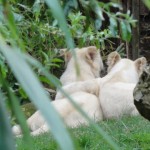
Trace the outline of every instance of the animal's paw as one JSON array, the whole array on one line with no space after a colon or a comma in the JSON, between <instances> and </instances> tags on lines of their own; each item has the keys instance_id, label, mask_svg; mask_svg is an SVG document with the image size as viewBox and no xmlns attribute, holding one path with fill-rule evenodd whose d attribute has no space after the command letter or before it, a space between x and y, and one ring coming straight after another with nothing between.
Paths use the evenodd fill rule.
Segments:
<instances>
[{"instance_id":1,"label":"animal's paw","mask_svg":"<svg viewBox=\"0 0 150 150\"><path fill-rule=\"evenodd\" d=\"M22 133L21 129L19 125L16 125L12 127L12 130L13 134L17 136L17 137L22 134Z\"/></svg>"}]
</instances>

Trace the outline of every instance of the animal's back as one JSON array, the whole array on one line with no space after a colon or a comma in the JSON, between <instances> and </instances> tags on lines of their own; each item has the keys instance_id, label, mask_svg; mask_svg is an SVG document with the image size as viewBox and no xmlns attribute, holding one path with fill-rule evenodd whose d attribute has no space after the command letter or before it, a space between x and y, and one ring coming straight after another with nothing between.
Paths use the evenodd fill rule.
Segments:
<instances>
[{"instance_id":1,"label":"animal's back","mask_svg":"<svg viewBox=\"0 0 150 150\"><path fill-rule=\"evenodd\" d=\"M110 118L118 118L124 115L132 115L132 114L134 111L136 116L136 111L138 115L138 113L133 103L133 91L135 87L135 84L129 83L118 82L116 83L111 84L107 84L101 88L100 97L100 101L102 108L103 113L105 118L109 119Z\"/></svg>"}]
</instances>

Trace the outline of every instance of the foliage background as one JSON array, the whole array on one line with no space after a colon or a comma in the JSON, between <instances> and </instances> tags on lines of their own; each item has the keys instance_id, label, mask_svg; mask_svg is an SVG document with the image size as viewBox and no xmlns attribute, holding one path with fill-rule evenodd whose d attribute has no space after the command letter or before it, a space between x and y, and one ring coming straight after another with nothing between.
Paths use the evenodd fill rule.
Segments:
<instances>
[{"instance_id":1,"label":"foliage background","mask_svg":"<svg viewBox=\"0 0 150 150\"><path fill-rule=\"evenodd\" d=\"M116 49L116 40L121 38L126 41L130 41L131 37L131 25L134 26L135 25L135 21L129 11L126 14L122 13L122 8L120 4L111 2L107 3L99 2L99 8L92 0L88 5L88 1L78 2L70 0L66 1L62 1L64 12L67 18L68 23L68 27L71 33L77 47L85 47L90 45L94 45L101 49L101 51L104 61L108 53ZM59 50L68 46L65 43L64 33L61 30L58 25L58 21L52 15L51 11L43 0L27 1L23 1L19 0L17 1L11 0L10 2L12 9L12 11L19 36L22 41L24 46L24 50L29 54L40 61L50 72L58 77L62 74L64 63L62 58L59 53ZM13 89L21 99L25 100L27 97L21 87L14 79L11 73L8 69L5 64L5 58L1 55L0 59L1 65L1 70L5 78L9 80ZM8 44L12 43L14 40L10 30L8 28L3 13L3 9L1 5L0 31L1 35L5 38ZM39 77L40 81L42 81L46 87L50 88L54 88L53 84L46 79L38 69L36 71ZM124 56L125 52L123 49L122 53ZM119 40L121 44L122 40ZM111 10L115 10L112 12Z\"/></svg>"},{"instance_id":2,"label":"foliage background","mask_svg":"<svg viewBox=\"0 0 150 150\"><path fill-rule=\"evenodd\" d=\"M77 47L82 47L92 45L94 45L101 49L101 51L104 61L107 54L116 48L115 41L119 39L128 43L131 39L131 27L135 27L135 21L129 10L123 14L121 5L117 2L111 2L105 3L94 0L84 1L68 0L60 1L62 7L68 24L67 23L68 30L65 26L60 14L61 10L58 1L54 1L46 0L46 4L43 0L28 1L16 0L0 0L0 38L1 42L0 51L0 56L1 86L2 94L1 98L5 101L11 112L15 115L19 122L23 126L25 133L28 133L27 129L24 125L23 114L17 115L20 111L19 104L25 103L30 99L47 117L49 124L51 124L50 116L48 114L48 109L44 111L44 106L39 104L44 103L44 101L36 100L41 98L45 99L45 104L48 97L40 87L39 82L34 77L28 63L32 64L32 70L35 71L38 78L44 86L51 89L55 89L60 84L54 76L59 77L63 70L64 62L60 53L59 50L63 48L73 48L73 43L69 33L69 30L74 40ZM55 138L60 142L58 142L63 150L65 146L63 140L60 140L55 128L54 132ZM114 142L111 143L109 138L103 134L104 137L112 147ZM66 138L68 137L62 125L62 132ZM123 56L125 53L124 49L118 50ZM40 64L33 59L36 58L44 67L44 71ZM29 57L25 58L24 53L28 54L34 58ZM54 122L61 125L57 118ZM46 75L48 70L51 75ZM39 91L39 97L35 94ZM102 131L98 128L94 127L100 132ZM35 85L38 85L37 92ZM36 92L32 94L30 90ZM7 115L3 115L2 119Z\"/></svg>"}]
</instances>

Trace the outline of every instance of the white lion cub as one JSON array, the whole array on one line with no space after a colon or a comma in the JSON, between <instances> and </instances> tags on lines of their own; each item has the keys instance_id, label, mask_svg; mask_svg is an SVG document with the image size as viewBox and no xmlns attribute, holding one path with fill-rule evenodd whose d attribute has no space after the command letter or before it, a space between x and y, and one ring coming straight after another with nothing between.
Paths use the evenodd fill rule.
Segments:
<instances>
[{"instance_id":1,"label":"white lion cub","mask_svg":"<svg viewBox=\"0 0 150 150\"><path fill-rule=\"evenodd\" d=\"M65 97L64 99L56 101L53 101L51 102L54 107L58 112L68 127L77 127L81 125L87 125L88 123L80 113L72 105ZM72 93L71 97L93 121L99 121L103 119L102 113L100 107L99 101L98 99L95 95L83 92L77 92L73 94ZM49 127L39 111L36 111L27 121L27 123L30 129L31 133L31 135L36 136L38 135L49 131ZM15 125L12 129L14 134L17 136L23 135L19 125Z\"/></svg>"},{"instance_id":2,"label":"white lion cub","mask_svg":"<svg viewBox=\"0 0 150 150\"><path fill-rule=\"evenodd\" d=\"M138 111L134 105L133 98L133 91L138 81L141 74L142 74L143 70L146 65L146 59L143 57L139 58L134 61L127 59L121 59L120 55L116 52L112 52L108 57L108 62L107 60L108 66L108 73L104 78L100 79L99 80L100 89L99 98L104 118L107 119L112 118L116 118L120 117L124 115L132 115L130 116L138 115Z\"/></svg>"},{"instance_id":3,"label":"white lion cub","mask_svg":"<svg viewBox=\"0 0 150 150\"><path fill-rule=\"evenodd\" d=\"M77 59L79 59L80 71L81 76L78 78L75 71L74 66L74 61L71 57L70 59L67 68L64 74L62 75L61 80L63 84L68 84L75 81L81 80L92 79L99 76L100 69L103 68L103 64L99 53L96 48L96 47L91 46L91 47L84 48L79 50L78 48L77 51ZM91 119L95 121L98 121L103 119L102 113L100 108L100 104L97 96L94 96L98 94L94 91L92 94L87 92L86 90L80 91L75 91L70 95L74 101L78 104ZM76 127L82 125L87 125L88 123L80 113L72 106L67 98L64 98L59 101L55 101L51 102L54 107L58 112L68 127ZM27 121L27 123L31 131L31 135L38 135L42 133L50 131L49 130L49 128L46 122L40 113L40 111L36 111ZM18 136L22 134L21 130L19 125L17 125L13 127L13 133ZM94 85L98 84L97 83L96 81ZM99 89L96 90L99 91Z\"/></svg>"},{"instance_id":4,"label":"white lion cub","mask_svg":"<svg viewBox=\"0 0 150 150\"><path fill-rule=\"evenodd\" d=\"M89 47L85 47L80 49L78 48L75 49L76 53L76 56L79 69L79 75L77 75L75 65L75 61L70 52L70 51L65 52L65 60L67 63L67 67L65 71L60 78L60 80L62 84L63 87L68 85L74 82L84 81L96 78L100 76L100 72L104 69L102 59L99 51L95 46L91 46ZM55 99L56 100L60 99L59 95L61 95L61 94L58 90ZM70 93L74 92L76 91L73 91ZM72 90L74 89L69 89Z\"/></svg>"},{"instance_id":5,"label":"white lion cub","mask_svg":"<svg viewBox=\"0 0 150 150\"><path fill-rule=\"evenodd\" d=\"M82 81L92 79L99 77L100 73L100 72L103 68L103 64L101 56L99 50L94 46L88 46L90 47L85 47L80 49L78 48L75 49L77 61L79 69L79 75L77 75L75 65L75 61L70 52L71 51L67 51L65 54L67 63L67 67L65 71L60 78L60 80L63 86L69 84L73 82L80 81Z\"/></svg>"}]
</instances>

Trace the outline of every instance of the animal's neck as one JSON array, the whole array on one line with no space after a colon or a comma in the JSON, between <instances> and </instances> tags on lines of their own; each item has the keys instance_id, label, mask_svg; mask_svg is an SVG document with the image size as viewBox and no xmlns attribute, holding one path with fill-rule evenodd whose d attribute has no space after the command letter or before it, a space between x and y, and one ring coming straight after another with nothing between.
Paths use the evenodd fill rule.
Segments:
<instances>
[{"instance_id":1,"label":"animal's neck","mask_svg":"<svg viewBox=\"0 0 150 150\"><path fill-rule=\"evenodd\" d=\"M123 69L117 71L113 71L109 73L105 76L105 80L103 81L111 83L114 82L116 83L117 82L131 83L135 83L135 85L138 81L138 77L137 73L133 71L133 73L131 70L131 72L127 70Z\"/></svg>"},{"instance_id":2,"label":"animal's neck","mask_svg":"<svg viewBox=\"0 0 150 150\"><path fill-rule=\"evenodd\" d=\"M117 71L119 72L115 72L111 73L111 72L106 75L106 76L102 78L103 80L102 79L103 83L107 83L118 82L124 82L123 76L122 76L121 72Z\"/></svg>"},{"instance_id":3,"label":"animal's neck","mask_svg":"<svg viewBox=\"0 0 150 150\"><path fill-rule=\"evenodd\" d=\"M67 76L68 76L69 73L68 81L69 79L71 80L67 82L67 84L71 82L80 81L88 80L89 79L93 79L95 78L95 74L94 73L89 65L83 61L79 60L77 63L77 67L74 65L71 64L75 64L74 60L71 60L73 61L69 61L71 62L69 63L65 73L63 74ZM83 65L80 65L81 64Z\"/></svg>"}]
</instances>

